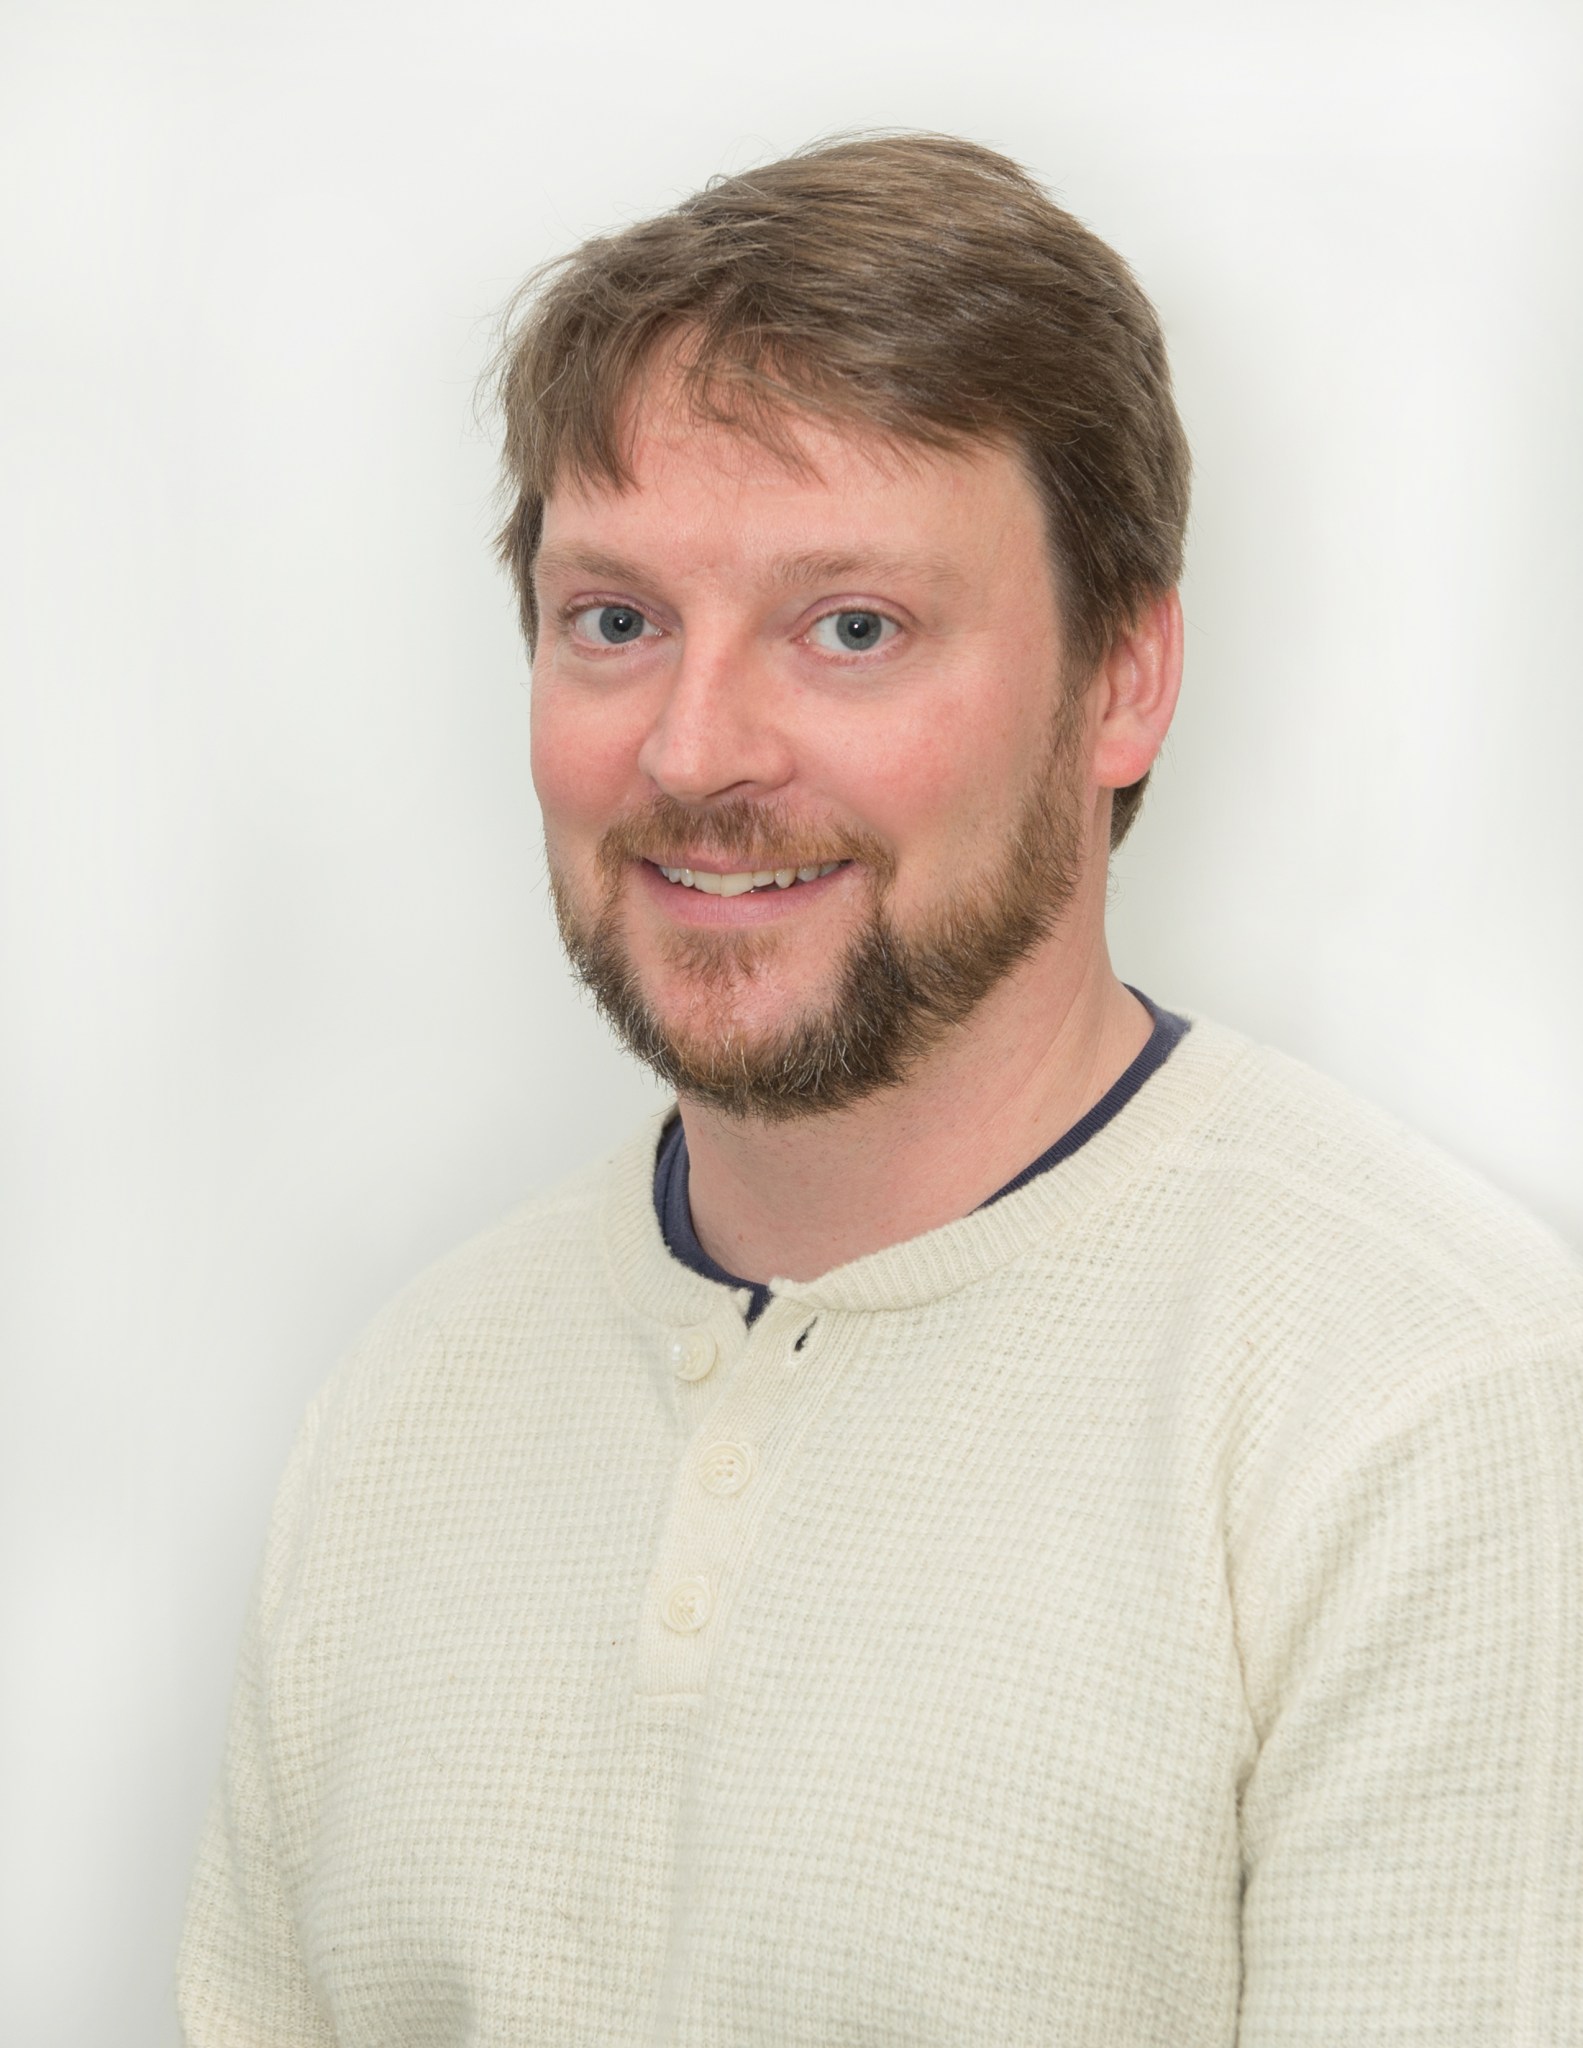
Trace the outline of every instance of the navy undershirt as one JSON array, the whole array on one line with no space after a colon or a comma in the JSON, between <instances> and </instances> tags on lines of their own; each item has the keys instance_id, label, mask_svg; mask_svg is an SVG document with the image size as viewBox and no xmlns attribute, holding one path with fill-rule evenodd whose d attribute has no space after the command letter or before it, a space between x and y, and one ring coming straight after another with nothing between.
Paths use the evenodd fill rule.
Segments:
<instances>
[{"instance_id":1,"label":"navy undershirt","mask_svg":"<svg viewBox=\"0 0 1583 2048\"><path fill-rule=\"evenodd\" d=\"M770 1287L729 1273L710 1257L696 1237L689 1203L689 1160L684 1127L679 1115L667 1125L657 1155L653 1187L655 1208L665 1243L674 1257L699 1275L751 1294L745 1317L750 1324L769 1303ZM1108 1123L1160 1067L1190 1027L1186 1018L1158 1008L1147 996L1127 985L1150 1014L1154 1026L1146 1045L1107 1092L1064 1135L980 1205L981 1209L1016 1191L1073 1154Z\"/></svg>"}]
</instances>

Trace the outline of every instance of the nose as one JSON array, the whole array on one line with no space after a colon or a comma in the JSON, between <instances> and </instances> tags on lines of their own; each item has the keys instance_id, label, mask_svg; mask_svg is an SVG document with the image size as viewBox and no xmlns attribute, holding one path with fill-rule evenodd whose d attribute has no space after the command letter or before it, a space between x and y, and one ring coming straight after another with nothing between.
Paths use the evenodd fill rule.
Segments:
<instances>
[{"instance_id":1,"label":"nose","mask_svg":"<svg viewBox=\"0 0 1583 2048\"><path fill-rule=\"evenodd\" d=\"M774 680L751 649L734 636L709 639L694 637L684 646L667 679L666 689L639 752L638 766L658 790L680 802L698 804L726 796L752 796L781 788L791 777L793 761L781 721Z\"/></svg>"}]
</instances>

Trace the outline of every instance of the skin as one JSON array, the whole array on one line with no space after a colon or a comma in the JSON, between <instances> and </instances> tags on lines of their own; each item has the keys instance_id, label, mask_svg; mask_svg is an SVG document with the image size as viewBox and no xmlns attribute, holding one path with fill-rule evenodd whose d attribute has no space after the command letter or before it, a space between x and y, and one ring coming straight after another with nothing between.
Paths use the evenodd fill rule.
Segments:
<instances>
[{"instance_id":1,"label":"skin","mask_svg":"<svg viewBox=\"0 0 1583 2048\"><path fill-rule=\"evenodd\" d=\"M631 488L566 481L550 495L535 576L541 624L533 671L533 768L552 872L575 915L592 921L612 892L645 998L670 1029L693 1036L731 1032L749 1042L831 997L837 964L883 884L861 859L814 883L725 899L678 887L641 858L601 870L604 835L664 795L702 818L731 802L773 820L775 849L817 859L843 840L883 850L885 908L903 933L921 928L997 868L1035 772L1049 773L1051 718L1066 654L1042 507L1015 455L996 445L939 455L808 419L795 421L796 465L736 429L694 421L662 381L629 410ZM1077 848L1072 893L1055 927L899 1083L843 1108L779 1122L728 1115L682 1095L695 1230L713 1259L743 1277L804 1279L967 1214L1054 1141L1106 1092L1148 1039L1150 1019L1110 969L1103 922L1111 792L1141 778L1163 744L1181 680L1181 612L1174 591L1149 604L1086 681L1060 802L1072 808ZM676 864L722 872L779 863L715 852L700 838L649 850ZM836 638L835 612L874 612L888 622L876 645L851 653ZM600 637L601 606L641 612L643 637L613 648Z\"/></svg>"}]
</instances>

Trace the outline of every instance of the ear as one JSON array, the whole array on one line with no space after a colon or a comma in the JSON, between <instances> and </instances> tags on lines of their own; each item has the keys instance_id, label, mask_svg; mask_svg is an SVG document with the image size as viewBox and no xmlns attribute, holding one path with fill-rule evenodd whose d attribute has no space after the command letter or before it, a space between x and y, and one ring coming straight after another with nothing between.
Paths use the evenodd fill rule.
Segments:
<instances>
[{"instance_id":1,"label":"ear","mask_svg":"<svg viewBox=\"0 0 1583 2048\"><path fill-rule=\"evenodd\" d=\"M1174 589L1150 601L1133 625L1118 636L1101 662L1090 687L1094 699L1091 714L1091 768L1097 788L1122 789L1140 781L1152 765L1164 741L1177 701L1182 671L1183 625L1179 596Z\"/></svg>"}]
</instances>

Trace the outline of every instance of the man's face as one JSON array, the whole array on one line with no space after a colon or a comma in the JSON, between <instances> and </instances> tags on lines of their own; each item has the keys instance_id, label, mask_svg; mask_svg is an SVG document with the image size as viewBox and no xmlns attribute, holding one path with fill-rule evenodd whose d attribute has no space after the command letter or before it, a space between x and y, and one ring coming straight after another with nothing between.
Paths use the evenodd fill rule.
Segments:
<instances>
[{"instance_id":1,"label":"man's face","mask_svg":"<svg viewBox=\"0 0 1583 2048\"><path fill-rule=\"evenodd\" d=\"M840 1107L901 1078L1007 974L1050 939L1101 832L1085 760L1083 710L1062 690L1063 650L1042 508L1018 461L998 447L948 455L897 449L868 433L797 421L798 467L736 430L695 422L661 389L637 416L630 489L566 485L549 498L536 570L540 625L533 680L533 760L558 920L573 963L632 1047L682 1093L734 1114L784 1118Z\"/></svg>"}]
</instances>

